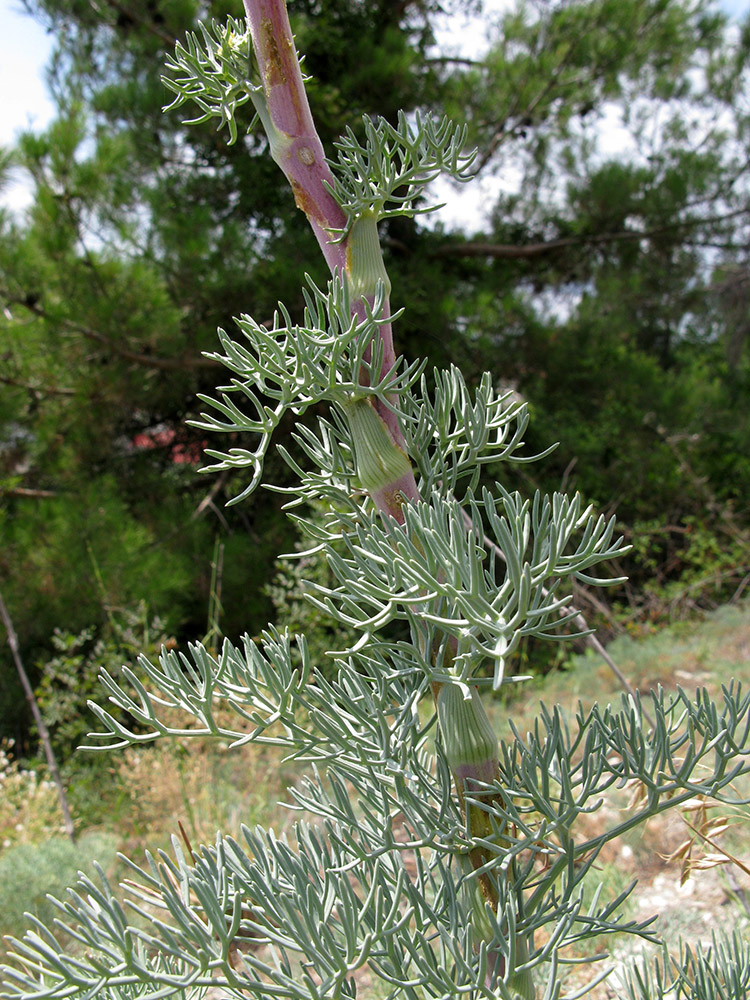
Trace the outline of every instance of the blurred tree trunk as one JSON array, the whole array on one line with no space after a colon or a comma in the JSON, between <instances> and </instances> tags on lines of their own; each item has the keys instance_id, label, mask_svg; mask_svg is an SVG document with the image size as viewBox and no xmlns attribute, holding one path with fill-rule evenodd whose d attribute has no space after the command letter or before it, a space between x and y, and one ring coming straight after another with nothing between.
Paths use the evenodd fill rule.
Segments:
<instances>
[{"instance_id":1,"label":"blurred tree trunk","mask_svg":"<svg viewBox=\"0 0 750 1000\"><path fill-rule=\"evenodd\" d=\"M35 721L42 742L50 773L56 785L66 833L71 840L75 842L75 831L68 804L65 790L58 767L47 728L42 717L32 688L27 675L19 652L17 636L10 615L0 593L0 613L7 632L8 642L24 691Z\"/></svg>"}]
</instances>

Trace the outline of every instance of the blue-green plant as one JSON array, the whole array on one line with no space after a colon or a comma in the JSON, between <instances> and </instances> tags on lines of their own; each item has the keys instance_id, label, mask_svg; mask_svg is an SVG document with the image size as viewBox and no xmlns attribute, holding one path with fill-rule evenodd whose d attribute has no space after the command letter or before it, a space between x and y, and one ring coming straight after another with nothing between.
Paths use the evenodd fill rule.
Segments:
<instances>
[{"instance_id":1,"label":"blue-green plant","mask_svg":"<svg viewBox=\"0 0 750 1000\"><path fill-rule=\"evenodd\" d=\"M230 449L210 449L214 469L248 471L241 501L261 482L286 494L288 512L328 561L333 581L310 586L313 603L354 637L346 648L328 652L335 670L315 670L305 639L280 625L213 655L201 644L101 679L116 712L93 704L100 728L91 745L112 749L168 736L213 736L236 749L252 744L276 746L308 768L290 794L290 806L304 814L287 837L259 827L187 852L180 843L133 869L124 889L134 919L104 878L84 878L59 907L59 922L81 947L68 953L40 921L15 945L3 992L9 999L191 996L219 987L222 996L301 1000L339 1000L357 995L357 973L363 966L391 1000L556 998L563 995L566 963L603 955L603 941L622 931L655 941L653 921L627 920L621 906L629 890L610 900L585 888L602 848L611 840L698 794L726 801L734 779L747 770L750 697L728 682L719 706L704 693L653 693L648 730L638 696L567 719L559 710L543 709L533 732L499 742L483 702L506 681L505 664L524 636L555 638L578 614L570 606L571 584L611 584L599 567L622 549L614 525L573 496L521 496L487 480L506 462L525 462L526 408L498 390L489 374L472 389L455 367L426 376L422 365L395 356L389 282L378 238L379 219L423 211L424 188L441 171L462 182L471 178L472 156L463 151L463 131L447 121L365 119L361 140L352 131L328 160L313 123L284 0L246 0L247 21L208 26L176 48L169 82L178 105L190 99L239 139L238 111L249 102L332 271L325 286L308 280L301 319L281 304L270 326L241 315L234 336L222 331L216 356L231 374L198 422L205 431L232 434ZM296 423L293 449L279 448L298 482L292 488L265 483L264 460L277 425L314 407L316 420ZM611 788L639 784L632 807L594 835L587 820ZM633 998L648 979L653 996L663 996L669 981L660 965L651 977L638 971L627 988ZM706 975L706 1000L726 996L717 978ZM727 947L720 958L728 967L745 952ZM236 955L239 937L254 943ZM187 717L176 729L175 708Z\"/></svg>"}]
</instances>

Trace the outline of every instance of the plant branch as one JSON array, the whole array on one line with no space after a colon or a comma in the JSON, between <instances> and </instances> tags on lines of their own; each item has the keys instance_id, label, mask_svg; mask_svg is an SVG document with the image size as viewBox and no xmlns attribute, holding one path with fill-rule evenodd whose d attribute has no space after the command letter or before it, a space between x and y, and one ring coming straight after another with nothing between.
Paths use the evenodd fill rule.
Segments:
<instances>
[{"instance_id":1,"label":"plant branch","mask_svg":"<svg viewBox=\"0 0 750 1000\"><path fill-rule=\"evenodd\" d=\"M59 494L55 491L34 488L18 487L1 488L2 495L8 496L14 498L48 499L57 497Z\"/></svg>"},{"instance_id":2,"label":"plant branch","mask_svg":"<svg viewBox=\"0 0 750 1000\"><path fill-rule=\"evenodd\" d=\"M332 272L343 272L346 267L346 247L336 240L336 234L346 226L345 214L330 193L333 177L327 163L324 149L314 125L285 4L279 0L244 0L265 99L265 110L255 103L270 142L271 154L286 176L292 188L297 206L305 213Z\"/></svg>"},{"instance_id":3,"label":"plant branch","mask_svg":"<svg viewBox=\"0 0 750 1000\"><path fill-rule=\"evenodd\" d=\"M48 396L66 396L68 397L76 395L76 390L71 388L56 388L28 383L9 377L0 375L0 383L24 390L38 399Z\"/></svg>"},{"instance_id":4,"label":"plant branch","mask_svg":"<svg viewBox=\"0 0 750 1000\"><path fill-rule=\"evenodd\" d=\"M590 631L584 616L580 610L571 603L565 606L561 613L580 633L584 634L584 642L602 658L614 675L622 688L631 696L636 696L636 691L614 661L600 641ZM495 553L505 563L506 557L502 549L484 533L481 539L481 544ZM466 527L473 530L474 526L473 521L466 511L462 509L462 514ZM644 707L641 714L651 726L655 724ZM547 598L549 594L546 588L542 587L542 592Z\"/></svg>"},{"instance_id":5,"label":"plant branch","mask_svg":"<svg viewBox=\"0 0 750 1000\"><path fill-rule=\"evenodd\" d=\"M358 237L354 228L342 239L340 235L349 229L346 215L332 194L335 182L313 121L284 0L244 0L265 99L265 109L256 100L255 105L269 139L271 154L289 181L297 205L306 215L333 275L345 276L356 288L358 276L352 273ZM402 521L401 507L405 497L415 502L419 495L413 473L408 470L390 485L372 495L381 510ZM386 292L378 329L382 350L381 377L391 370L396 361L391 324L385 320L390 316L390 305ZM405 445L398 419L392 408L374 399L373 408L387 429L396 450L405 454ZM376 288L360 288L360 298L353 297L351 314L361 321L374 303ZM369 220L363 219L363 235L369 228ZM371 223L377 240L376 222Z\"/></svg>"},{"instance_id":6,"label":"plant branch","mask_svg":"<svg viewBox=\"0 0 750 1000\"><path fill-rule=\"evenodd\" d=\"M507 260L517 260L533 259L573 247L604 245L612 243L645 240L668 234L714 224L719 224L750 213L747 206L734 211L711 217L690 219L642 230L626 230L617 232L585 234L525 244L502 244L486 242L473 242L446 244L431 251L432 257L485 257ZM695 242L697 246L714 245L706 242Z\"/></svg>"},{"instance_id":7,"label":"plant branch","mask_svg":"<svg viewBox=\"0 0 750 1000\"><path fill-rule=\"evenodd\" d=\"M203 356L198 357L166 358L148 355L133 351L117 344L108 335L66 317L56 315L38 303L31 303L23 296L11 294L7 289L0 289L0 294L7 302L23 307L39 318L51 323L59 325L88 339L105 346L111 353L140 366L162 371L186 370L210 368L216 367L216 362Z\"/></svg>"},{"instance_id":8,"label":"plant branch","mask_svg":"<svg viewBox=\"0 0 750 1000\"><path fill-rule=\"evenodd\" d=\"M65 790L57 764L48 731L43 719L20 655L17 636L10 615L0 592L0 614L6 630L8 644L28 703L37 727L52 778L55 783L66 832L71 841L75 841L75 831L68 804Z\"/></svg>"}]
</instances>

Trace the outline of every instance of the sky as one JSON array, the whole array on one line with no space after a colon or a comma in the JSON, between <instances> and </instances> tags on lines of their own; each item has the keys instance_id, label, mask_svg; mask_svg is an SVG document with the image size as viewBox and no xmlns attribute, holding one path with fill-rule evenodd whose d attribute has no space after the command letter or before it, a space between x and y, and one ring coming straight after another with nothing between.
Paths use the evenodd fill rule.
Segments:
<instances>
[{"instance_id":1,"label":"sky","mask_svg":"<svg viewBox=\"0 0 750 1000\"><path fill-rule=\"evenodd\" d=\"M50 122L54 111L44 79L46 65L51 54L54 39L25 12L17 0L0 0L0 146L10 146L20 131L31 128L40 132ZM19 171L10 187L1 193L0 200L14 210L21 210L29 201L28 185Z\"/></svg>"},{"instance_id":2,"label":"sky","mask_svg":"<svg viewBox=\"0 0 750 1000\"><path fill-rule=\"evenodd\" d=\"M51 119L54 111L45 82L45 67L49 61L54 39L45 32L44 28L25 12L20 0L0 0L0 145L11 145L20 131L30 129L42 131ZM467 50L467 45L476 50L471 28L460 15L445 31L438 41L455 54ZM0 201L15 210L20 210L28 203L29 197L27 185L19 174L12 185L0 197ZM721 6L732 16L740 17L750 11L750 0L722 0ZM507 0L486 0L485 6L491 10L507 6Z\"/></svg>"},{"instance_id":3,"label":"sky","mask_svg":"<svg viewBox=\"0 0 750 1000\"><path fill-rule=\"evenodd\" d=\"M44 70L52 50L53 38L45 32L44 28L27 14L18 0L0 0L0 144L9 145L19 131L30 126L41 130L49 121L53 111L44 79Z\"/></svg>"}]
</instances>

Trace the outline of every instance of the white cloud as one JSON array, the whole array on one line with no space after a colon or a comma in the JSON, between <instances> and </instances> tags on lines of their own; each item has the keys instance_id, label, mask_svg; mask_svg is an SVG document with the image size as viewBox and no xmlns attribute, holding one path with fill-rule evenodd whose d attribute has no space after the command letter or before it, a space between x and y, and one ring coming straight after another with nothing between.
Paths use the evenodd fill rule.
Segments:
<instances>
[{"instance_id":1,"label":"white cloud","mask_svg":"<svg viewBox=\"0 0 750 1000\"><path fill-rule=\"evenodd\" d=\"M51 54L53 39L41 25L24 12L19 5L0 6L0 91L2 98L0 109L0 143L7 145L13 142L19 131L28 128L42 128L51 119L54 109L48 93L44 77L45 68Z\"/></svg>"},{"instance_id":2,"label":"white cloud","mask_svg":"<svg viewBox=\"0 0 750 1000\"><path fill-rule=\"evenodd\" d=\"M0 145L7 146L12 145L21 131L28 129L42 130L54 115L54 107L49 95L44 78L45 68L50 58L53 42L52 37L17 4L9 3L0 5ZM15 211L20 211L28 205L31 196L28 183L19 170L12 183L1 193L0 202Z\"/></svg>"}]
</instances>

